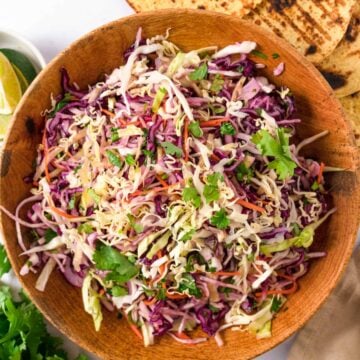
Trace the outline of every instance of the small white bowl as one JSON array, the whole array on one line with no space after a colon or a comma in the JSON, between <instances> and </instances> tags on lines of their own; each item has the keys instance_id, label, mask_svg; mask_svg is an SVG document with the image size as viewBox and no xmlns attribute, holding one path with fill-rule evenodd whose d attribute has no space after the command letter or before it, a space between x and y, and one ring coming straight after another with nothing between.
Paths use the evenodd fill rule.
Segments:
<instances>
[{"instance_id":1,"label":"small white bowl","mask_svg":"<svg viewBox=\"0 0 360 360\"><path fill-rule=\"evenodd\" d=\"M29 41L22 36L11 30L4 29L0 28L0 48L9 48L20 52L24 54L31 62L34 66L37 73L39 73L46 65L45 59L37 48Z\"/></svg>"}]
</instances>

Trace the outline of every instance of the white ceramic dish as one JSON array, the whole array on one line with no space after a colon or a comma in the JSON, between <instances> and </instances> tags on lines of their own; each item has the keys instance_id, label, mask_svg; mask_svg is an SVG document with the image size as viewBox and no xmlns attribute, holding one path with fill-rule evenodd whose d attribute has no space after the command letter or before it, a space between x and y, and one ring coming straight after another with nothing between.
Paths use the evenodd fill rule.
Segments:
<instances>
[{"instance_id":1,"label":"white ceramic dish","mask_svg":"<svg viewBox=\"0 0 360 360\"><path fill-rule=\"evenodd\" d=\"M22 36L11 30L4 29L0 28L0 48L8 48L16 50L24 54L31 61L34 66L38 74L46 65L45 59L37 48L29 41Z\"/></svg>"}]
</instances>

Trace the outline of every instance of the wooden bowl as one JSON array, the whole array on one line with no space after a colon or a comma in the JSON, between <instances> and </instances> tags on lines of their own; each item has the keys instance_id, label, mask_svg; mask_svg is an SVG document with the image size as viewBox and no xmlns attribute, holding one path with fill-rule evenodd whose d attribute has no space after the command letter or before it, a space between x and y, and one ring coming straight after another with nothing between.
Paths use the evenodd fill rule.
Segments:
<instances>
[{"instance_id":1,"label":"wooden bowl","mask_svg":"<svg viewBox=\"0 0 360 360\"><path fill-rule=\"evenodd\" d=\"M215 44L221 46L244 40L255 40L266 54L279 53L281 61L286 62L286 71L282 76L274 78L271 71L280 60L273 60L270 55L264 72L276 85L287 84L296 97L299 116L303 121L299 129L300 138L315 134L328 128L331 134L306 149L307 153L331 166L344 168L349 171L336 173L327 177L332 191L333 201L338 210L320 231L313 248L327 251L328 255L324 258L313 262L310 271L300 282L300 290L289 298L285 310L281 311L273 324L273 337L257 341L253 335L229 330L224 332L225 345L219 349L214 340L192 347L188 347L175 342L168 336L163 337L153 346L145 348L129 329L126 321L117 319L115 314L105 311L101 331L97 333L94 329L91 317L84 312L80 291L68 284L62 275L56 271L52 274L44 294L35 289L36 274L19 277L19 269L27 258L19 257L20 249L17 243L14 222L4 215L0 217L7 250L14 270L27 293L48 320L67 336L82 347L96 354L102 359L199 359L210 360L220 357L227 360L251 358L268 350L281 342L295 332L313 315L335 286L350 257L358 228L359 193L360 189L356 172L358 168L358 155L350 129L339 104L330 88L320 75L317 70L284 41L254 25L230 16L203 11L167 10L134 15L108 24L84 36L55 58L40 75L28 90L17 110L8 133L1 160L0 199L2 205L12 212L21 200L28 196L29 187L22 179L31 172L37 144L41 141L41 131L44 125L40 113L50 106L50 94L58 94L60 90L59 69L64 66L69 72L71 79L82 87L93 84L123 62L123 51L133 43L137 29L142 26L145 37L163 34L171 27L170 38L184 50L189 50Z\"/></svg>"}]
</instances>

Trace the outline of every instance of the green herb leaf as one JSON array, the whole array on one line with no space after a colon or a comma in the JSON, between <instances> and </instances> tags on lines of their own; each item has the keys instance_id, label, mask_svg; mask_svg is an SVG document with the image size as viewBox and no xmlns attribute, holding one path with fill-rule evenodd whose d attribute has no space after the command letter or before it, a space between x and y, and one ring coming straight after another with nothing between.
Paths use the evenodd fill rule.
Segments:
<instances>
[{"instance_id":1,"label":"green herb leaf","mask_svg":"<svg viewBox=\"0 0 360 360\"><path fill-rule=\"evenodd\" d=\"M94 232L93 226L92 228L91 224L87 223L83 223L79 225L77 229L78 231L78 233L81 233L90 234Z\"/></svg>"},{"instance_id":2,"label":"green herb leaf","mask_svg":"<svg viewBox=\"0 0 360 360\"><path fill-rule=\"evenodd\" d=\"M220 133L223 135L235 135L236 133L236 131L232 124L229 122L225 122L227 123L223 123L220 128Z\"/></svg>"},{"instance_id":3,"label":"green herb leaf","mask_svg":"<svg viewBox=\"0 0 360 360\"><path fill-rule=\"evenodd\" d=\"M58 236L58 235L55 231L49 228L45 231L44 237L47 244L49 242L54 238Z\"/></svg>"},{"instance_id":4,"label":"green herb leaf","mask_svg":"<svg viewBox=\"0 0 360 360\"><path fill-rule=\"evenodd\" d=\"M183 292L187 290L189 294L194 296L197 298L201 298L202 294L201 290L197 287L195 280L192 275L188 273L184 273L180 282L178 289L179 292Z\"/></svg>"},{"instance_id":5,"label":"green herb leaf","mask_svg":"<svg viewBox=\"0 0 360 360\"><path fill-rule=\"evenodd\" d=\"M277 59L281 56L277 53L273 53L272 56L273 59Z\"/></svg>"},{"instance_id":6,"label":"green herb leaf","mask_svg":"<svg viewBox=\"0 0 360 360\"><path fill-rule=\"evenodd\" d=\"M74 171L74 174L78 174L77 173L81 168L83 166L79 165L75 167L73 171Z\"/></svg>"},{"instance_id":7,"label":"green herb leaf","mask_svg":"<svg viewBox=\"0 0 360 360\"><path fill-rule=\"evenodd\" d=\"M187 202L189 202L191 201L195 207L195 208L199 208L201 204L201 198L199 194L196 189L197 188L191 187L186 187L183 189L182 196L183 200Z\"/></svg>"},{"instance_id":8,"label":"green herb leaf","mask_svg":"<svg viewBox=\"0 0 360 360\"><path fill-rule=\"evenodd\" d=\"M152 161L155 157L155 153L149 150L143 149L142 151L145 156L150 158Z\"/></svg>"},{"instance_id":9,"label":"green herb leaf","mask_svg":"<svg viewBox=\"0 0 360 360\"><path fill-rule=\"evenodd\" d=\"M203 63L196 69L189 74L189 78L194 81L197 81L205 79L207 77L208 69L207 64L205 63Z\"/></svg>"},{"instance_id":10,"label":"green herb leaf","mask_svg":"<svg viewBox=\"0 0 360 360\"><path fill-rule=\"evenodd\" d=\"M10 271L11 267L10 263L8 259L6 251L3 245L1 243L0 245L0 276L2 276Z\"/></svg>"},{"instance_id":11,"label":"green herb leaf","mask_svg":"<svg viewBox=\"0 0 360 360\"><path fill-rule=\"evenodd\" d=\"M101 245L101 246L97 248L93 256L93 260L98 270L107 270L111 271L105 278L105 280L110 280L122 283L126 282L138 274L138 270L136 266L129 261L127 257L114 248L110 246Z\"/></svg>"},{"instance_id":12,"label":"green herb leaf","mask_svg":"<svg viewBox=\"0 0 360 360\"><path fill-rule=\"evenodd\" d=\"M113 166L118 166L116 167L121 168L122 164L122 162L119 156L114 152L110 150L106 150L106 154L109 161Z\"/></svg>"},{"instance_id":13,"label":"green herb leaf","mask_svg":"<svg viewBox=\"0 0 360 360\"><path fill-rule=\"evenodd\" d=\"M195 229L191 229L191 230L185 233L179 240L180 241L185 242L191 240L195 232Z\"/></svg>"},{"instance_id":14,"label":"green herb leaf","mask_svg":"<svg viewBox=\"0 0 360 360\"><path fill-rule=\"evenodd\" d=\"M294 223L293 226L292 231L295 236L296 236L300 235L301 231L301 230L299 226L297 223Z\"/></svg>"},{"instance_id":15,"label":"green herb leaf","mask_svg":"<svg viewBox=\"0 0 360 360\"><path fill-rule=\"evenodd\" d=\"M212 83L210 87L210 91L215 92L213 93L217 94L221 91L223 87L224 81L221 75L220 74L216 74Z\"/></svg>"},{"instance_id":16,"label":"green herb leaf","mask_svg":"<svg viewBox=\"0 0 360 360\"><path fill-rule=\"evenodd\" d=\"M171 155L178 157L180 157L183 155L183 151L179 147L175 145L170 142L161 142L160 144L164 149L166 154Z\"/></svg>"},{"instance_id":17,"label":"green herb leaf","mask_svg":"<svg viewBox=\"0 0 360 360\"><path fill-rule=\"evenodd\" d=\"M227 216L226 211L223 209L222 209L218 211L210 218L210 223L220 229L225 229L229 226L230 222L230 221Z\"/></svg>"},{"instance_id":18,"label":"green herb leaf","mask_svg":"<svg viewBox=\"0 0 360 360\"><path fill-rule=\"evenodd\" d=\"M254 50L250 53L253 55L260 58L267 60L268 58L268 56L262 52L258 50Z\"/></svg>"},{"instance_id":19,"label":"green herb leaf","mask_svg":"<svg viewBox=\"0 0 360 360\"><path fill-rule=\"evenodd\" d=\"M119 128L111 128L111 141L114 142L118 141L120 138L118 131L119 131Z\"/></svg>"},{"instance_id":20,"label":"green herb leaf","mask_svg":"<svg viewBox=\"0 0 360 360\"><path fill-rule=\"evenodd\" d=\"M132 214L128 214L127 216L129 220L130 224L130 226L134 229L137 234L141 233L143 230L143 226L140 224L136 222L136 218Z\"/></svg>"},{"instance_id":21,"label":"green herb leaf","mask_svg":"<svg viewBox=\"0 0 360 360\"><path fill-rule=\"evenodd\" d=\"M248 181L254 176L254 172L252 168L248 168L245 164L246 163L241 163L236 169L236 176L238 181L242 181L244 180Z\"/></svg>"},{"instance_id":22,"label":"green herb leaf","mask_svg":"<svg viewBox=\"0 0 360 360\"><path fill-rule=\"evenodd\" d=\"M275 170L280 180L283 180L294 175L294 170L297 166L295 162L292 160L289 145L289 138L282 127L277 130L277 138L273 137L268 131L263 129L258 131L252 138L252 142L257 145L258 149L266 156L271 156L276 158L268 164L268 167Z\"/></svg>"},{"instance_id":23,"label":"green herb leaf","mask_svg":"<svg viewBox=\"0 0 360 360\"><path fill-rule=\"evenodd\" d=\"M71 100L71 94L69 93L65 93L64 97L56 104L54 109L50 114L51 118L52 117L59 111L67 105Z\"/></svg>"},{"instance_id":24,"label":"green herb leaf","mask_svg":"<svg viewBox=\"0 0 360 360\"><path fill-rule=\"evenodd\" d=\"M190 123L188 127L190 132L194 137L198 138L202 136L203 134L203 132L198 121L194 121Z\"/></svg>"},{"instance_id":25,"label":"green herb leaf","mask_svg":"<svg viewBox=\"0 0 360 360\"><path fill-rule=\"evenodd\" d=\"M129 154L125 156L125 161L128 165L132 166L136 165L136 162L134 157L132 156L134 155Z\"/></svg>"},{"instance_id":26,"label":"green herb leaf","mask_svg":"<svg viewBox=\"0 0 360 360\"><path fill-rule=\"evenodd\" d=\"M128 294L128 290L123 287L119 286L114 286L111 290L112 295L116 297L119 297L124 296Z\"/></svg>"},{"instance_id":27,"label":"green herb leaf","mask_svg":"<svg viewBox=\"0 0 360 360\"><path fill-rule=\"evenodd\" d=\"M242 73L244 69L244 66L241 66L241 65L237 67L236 71L239 71L237 72Z\"/></svg>"},{"instance_id":28,"label":"green herb leaf","mask_svg":"<svg viewBox=\"0 0 360 360\"><path fill-rule=\"evenodd\" d=\"M220 309L210 304L208 305L210 306L208 306L210 310L214 313L218 313L220 310Z\"/></svg>"},{"instance_id":29,"label":"green herb leaf","mask_svg":"<svg viewBox=\"0 0 360 360\"><path fill-rule=\"evenodd\" d=\"M275 313L279 311L282 305L282 300L276 297L274 297L272 301L271 308L270 307L271 312L274 312Z\"/></svg>"},{"instance_id":30,"label":"green herb leaf","mask_svg":"<svg viewBox=\"0 0 360 360\"><path fill-rule=\"evenodd\" d=\"M166 298L166 289L164 288L159 284L157 290L156 298L159 300L165 300Z\"/></svg>"},{"instance_id":31,"label":"green herb leaf","mask_svg":"<svg viewBox=\"0 0 360 360\"><path fill-rule=\"evenodd\" d=\"M87 356L83 354L79 354L74 360L89 360ZM46 360L48 360L47 358Z\"/></svg>"},{"instance_id":32,"label":"green herb leaf","mask_svg":"<svg viewBox=\"0 0 360 360\"><path fill-rule=\"evenodd\" d=\"M167 93L167 92L166 88L162 87L160 87L157 91L153 101L152 107L152 111L153 113L157 113L164 98Z\"/></svg>"},{"instance_id":33,"label":"green herb leaf","mask_svg":"<svg viewBox=\"0 0 360 360\"><path fill-rule=\"evenodd\" d=\"M218 181L222 181L224 180L223 176L219 173L215 172L217 173L212 174L207 177L207 183L204 187L204 191L203 194L208 204L212 201L216 201L220 198L220 194L218 186Z\"/></svg>"}]
</instances>

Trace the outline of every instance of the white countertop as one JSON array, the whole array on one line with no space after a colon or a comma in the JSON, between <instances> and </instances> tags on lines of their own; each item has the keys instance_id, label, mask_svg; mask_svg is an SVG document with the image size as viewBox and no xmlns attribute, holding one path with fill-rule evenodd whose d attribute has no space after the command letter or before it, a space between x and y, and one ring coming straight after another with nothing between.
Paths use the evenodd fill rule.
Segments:
<instances>
[{"instance_id":1,"label":"white countertop","mask_svg":"<svg viewBox=\"0 0 360 360\"><path fill-rule=\"evenodd\" d=\"M93 29L110 21L132 14L133 10L128 6L125 0L75 0L71 1L67 0L13 0L2 2L0 14L0 27L15 31L22 35L32 42L40 51L48 62L63 49L82 35ZM282 360L287 358L287 354L296 335L294 335L288 340L271 351L259 357L258 360ZM79 348L68 340L65 340L65 345L70 355L74 356L79 352ZM6 276L5 281L14 284L15 281L12 276ZM89 353L89 359L93 360L98 359ZM58 334L55 329L51 329L51 333Z\"/></svg>"}]
</instances>

